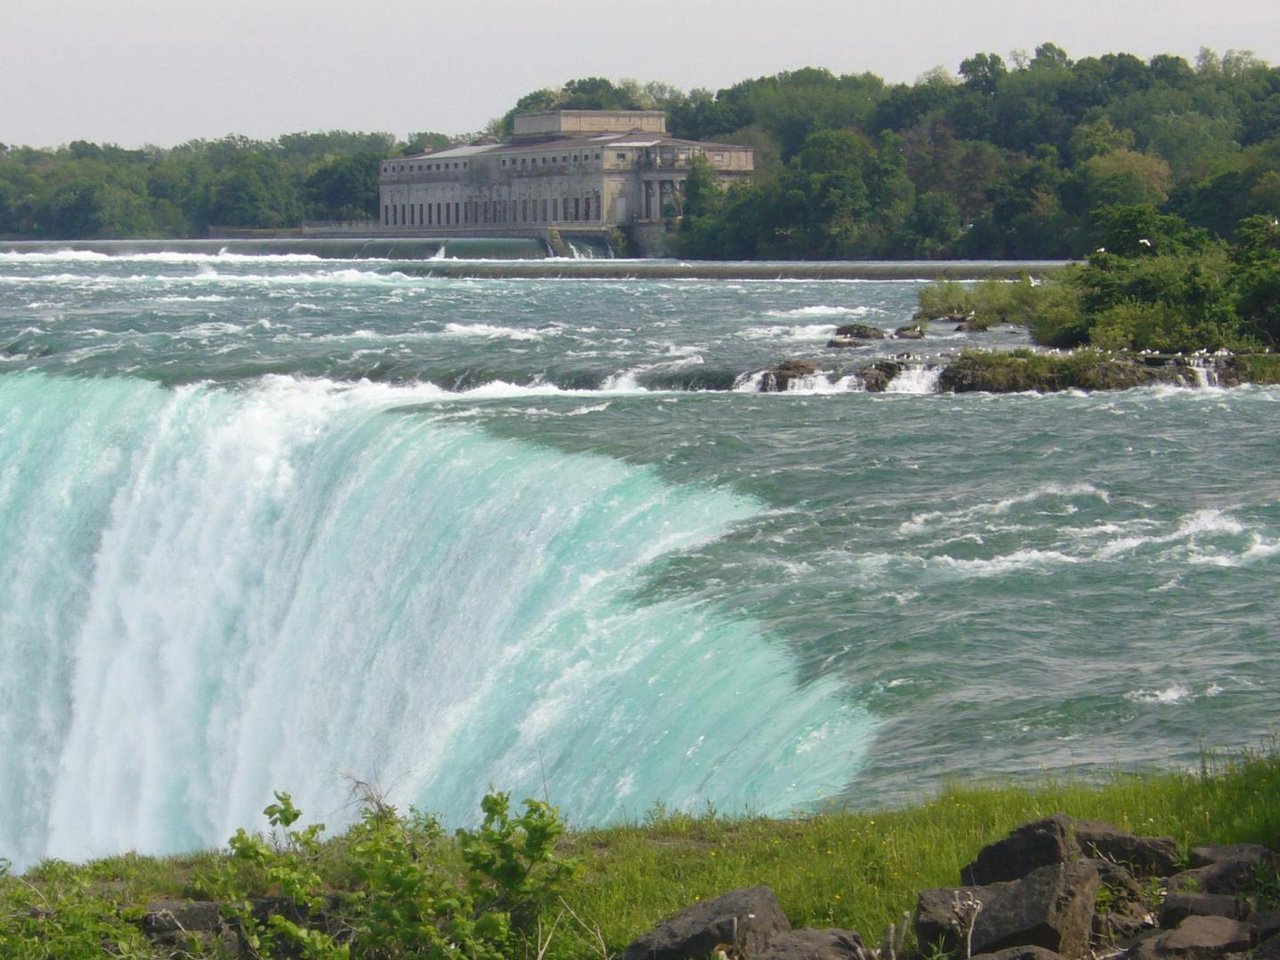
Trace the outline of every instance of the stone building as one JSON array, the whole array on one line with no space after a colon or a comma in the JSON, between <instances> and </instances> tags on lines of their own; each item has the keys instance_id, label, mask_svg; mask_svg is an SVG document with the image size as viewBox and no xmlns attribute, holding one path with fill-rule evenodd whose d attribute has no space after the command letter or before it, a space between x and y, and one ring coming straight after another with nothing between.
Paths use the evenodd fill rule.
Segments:
<instances>
[{"instance_id":1,"label":"stone building","mask_svg":"<svg viewBox=\"0 0 1280 960\"><path fill-rule=\"evenodd\" d=\"M480 143L384 161L380 170L380 232L409 236L548 236L553 228L562 234L603 235L622 228L642 254L660 253L662 235L683 190L694 156L703 156L724 182L749 177L753 170L753 150L743 146L668 138L662 111L604 111L562 110L516 117L510 143Z\"/></svg>"}]
</instances>

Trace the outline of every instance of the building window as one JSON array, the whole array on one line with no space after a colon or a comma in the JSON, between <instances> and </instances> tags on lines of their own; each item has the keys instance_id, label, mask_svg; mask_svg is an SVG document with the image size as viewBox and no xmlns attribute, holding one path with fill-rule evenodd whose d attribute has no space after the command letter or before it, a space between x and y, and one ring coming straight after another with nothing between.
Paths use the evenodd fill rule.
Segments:
<instances>
[{"instance_id":1,"label":"building window","mask_svg":"<svg viewBox=\"0 0 1280 960\"><path fill-rule=\"evenodd\" d=\"M544 198L541 202L541 221L547 221L548 219L549 205L548 200Z\"/></svg>"},{"instance_id":2,"label":"building window","mask_svg":"<svg viewBox=\"0 0 1280 960\"><path fill-rule=\"evenodd\" d=\"M461 211L459 203L455 201L454 206L454 219L455 223L460 222L460 213Z\"/></svg>"},{"instance_id":3,"label":"building window","mask_svg":"<svg viewBox=\"0 0 1280 960\"><path fill-rule=\"evenodd\" d=\"M625 162L627 158L625 153L620 152L616 154L616 160L619 162Z\"/></svg>"},{"instance_id":4,"label":"building window","mask_svg":"<svg viewBox=\"0 0 1280 960\"><path fill-rule=\"evenodd\" d=\"M389 205L384 205L383 218L383 225L390 225L390 210Z\"/></svg>"},{"instance_id":5,"label":"building window","mask_svg":"<svg viewBox=\"0 0 1280 960\"><path fill-rule=\"evenodd\" d=\"M551 202L552 210L551 220L555 221L560 219L559 198L553 198Z\"/></svg>"}]
</instances>

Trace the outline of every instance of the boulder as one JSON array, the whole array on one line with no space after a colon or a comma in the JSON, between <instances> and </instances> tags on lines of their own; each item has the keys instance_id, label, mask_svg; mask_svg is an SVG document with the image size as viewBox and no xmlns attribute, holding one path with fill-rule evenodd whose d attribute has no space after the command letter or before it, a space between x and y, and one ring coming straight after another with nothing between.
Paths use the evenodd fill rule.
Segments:
<instances>
[{"instance_id":1,"label":"boulder","mask_svg":"<svg viewBox=\"0 0 1280 960\"><path fill-rule=\"evenodd\" d=\"M1100 887L1093 922L1093 932L1096 940L1103 943L1114 943L1132 938L1155 924L1147 891L1124 867L1112 861L1093 859L1089 861L1099 871Z\"/></svg>"},{"instance_id":2,"label":"boulder","mask_svg":"<svg viewBox=\"0 0 1280 960\"><path fill-rule=\"evenodd\" d=\"M1168 879L1169 893L1203 893L1235 896L1250 894L1256 886L1258 863L1248 860L1225 860L1175 874Z\"/></svg>"},{"instance_id":3,"label":"boulder","mask_svg":"<svg viewBox=\"0 0 1280 960\"><path fill-rule=\"evenodd\" d=\"M832 348L855 348L865 346L867 341L854 338L844 337L831 338L827 343L827 347Z\"/></svg>"},{"instance_id":4,"label":"boulder","mask_svg":"<svg viewBox=\"0 0 1280 960\"><path fill-rule=\"evenodd\" d=\"M919 896L915 925L917 940L923 951L937 944L949 953L966 948L965 901L970 896L977 904L970 941L973 954L994 952L1011 947L1039 946L1071 958L1085 958L1089 947L1096 895L1100 879L1097 869L1087 861L1043 865L1020 880L956 889L927 890Z\"/></svg>"},{"instance_id":5,"label":"boulder","mask_svg":"<svg viewBox=\"0 0 1280 960\"><path fill-rule=\"evenodd\" d=\"M925 335L923 328L918 325L907 325L896 329L893 333L893 338L915 340L923 339Z\"/></svg>"},{"instance_id":6,"label":"boulder","mask_svg":"<svg viewBox=\"0 0 1280 960\"><path fill-rule=\"evenodd\" d=\"M1270 909L1249 917L1257 930L1259 942L1280 937L1280 909Z\"/></svg>"},{"instance_id":7,"label":"boulder","mask_svg":"<svg viewBox=\"0 0 1280 960\"><path fill-rule=\"evenodd\" d=\"M859 372L859 376L867 392L883 392L892 380L902 369L901 364L888 360L882 360L862 368Z\"/></svg>"},{"instance_id":8,"label":"boulder","mask_svg":"<svg viewBox=\"0 0 1280 960\"><path fill-rule=\"evenodd\" d=\"M750 960L872 960L858 934L852 931L836 929L819 929L805 928L779 934L763 952L751 955Z\"/></svg>"},{"instance_id":9,"label":"boulder","mask_svg":"<svg viewBox=\"0 0 1280 960\"><path fill-rule=\"evenodd\" d=\"M178 932L219 930L224 924L218 904L212 901L162 900L151 903L142 919L142 927L145 934L155 936Z\"/></svg>"},{"instance_id":10,"label":"boulder","mask_svg":"<svg viewBox=\"0 0 1280 960\"><path fill-rule=\"evenodd\" d=\"M1274 864L1277 859L1276 854L1263 845L1242 843L1225 845L1208 845L1193 847L1189 853L1190 868L1198 868L1217 864L1227 861L1245 861L1257 865L1267 863Z\"/></svg>"},{"instance_id":11,"label":"boulder","mask_svg":"<svg viewBox=\"0 0 1280 960\"><path fill-rule=\"evenodd\" d=\"M247 955L242 949L240 939L235 927L224 921L218 904L206 901L163 900L150 903L141 920L142 931L151 943L165 954L177 957L196 956L211 956L237 958Z\"/></svg>"},{"instance_id":12,"label":"boulder","mask_svg":"<svg viewBox=\"0 0 1280 960\"><path fill-rule=\"evenodd\" d=\"M1239 920L1242 907L1247 909L1247 905L1233 896L1220 894L1175 892L1167 895L1161 906L1159 920L1161 928L1173 929L1179 926L1188 916L1216 916Z\"/></svg>"},{"instance_id":13,"label":"boulder","mask_svg":"<svg viewBox=\"0 0 1280 960\"><path fill-rule=\"evenodd\" d=\"M665 920L652 930L633 941L622 954L622 960L706 960L717 948L746 957L754 957L765 950L778 936L792 929L772 890L766 887L750 887L732 891L716 898L698 903Z\"/></svg>"},{"instance_id":14,"label":"boulder","mask_svg":"<svg viewBox=\"0 0 1280 960\"><path fill-rule=\"evenodd\" d=\"M878 340L888 337L885 331L879 328L864 324L854 323L838 326L835 332L836 337L849 338L855 338L863 340Z\"/></svg>"},{"instance_id":15,"label":"boulder","mask_svg":"<svg viewBox=\"0 0 1280 960\"><path fill-rule=\"evenodd\" d=\"M960 875L962 883L969 886L983 885L1019 879L1040 867L1081 859L1082 853L1072 836L1068 824L1071 819L1063 815L1056 815L1017 828L1005 838L981 849L974 861L962 868Z\"/></svg>"},{"instance_id":16,"label":"boulder","mask_svg":"<svg viewBox=\"0 0 1280 960\"><path fill-rule=\"evenodd\" d=\"M1269 939L1263 941L1251 952L1250 956L1251 960L1280 960L1280 936L1274 936Z\"/></svg>"},{"instance_id":17,"label":"boulder","mask_svg":"<svg viewBox=\"0 0 1280 960\"><path fill-rule=\"evenodd\" d=\"M1176 929L1142 941L1130 954L1136 960L1213 960L1228 954L1249 950L1253 944L1254 930L1249 924L1222 917L1210 916L1189 916Z\"/></svg>"},{"instance_id":18,"label":"boulder","mask_svg":"<svg viewBox=\"0 0 1280 960\"><path fill-rule=\"evenodd\" d=\"M787 390L793 381L814 375L817 371L817 366L813 361L799 360L789 360L781 363L766 372L761 384L761 392L781 392Z\"/></svg>"},{"instance_id":19,"label":"boulder","mask_svg":"<svg viewBox=\"0 0 1280 960\"><path fill-rule=\"evenodd\" d=\"M1015 879L1038 867L1087 857L1125 865L1132 872L1147 875L1167 876L1174 872L1178 849L1172 838L1149 838L1132 835L1104 822L1080 820L1060 813L1015 829L1009 836L982 849L974 861L962 868L961 882L970 885L990 883Z\"/></svg>"},{"instance_id":20,"label":"boulder","mask_svg":"<svg viewBox=\"0 0 1280 960\"><path fill-rule=\"evenodd\" d=\"M1179 859L1178 844L1170 837L1143 837L1130 834L1104 822L1066 818L1077 843L1086 856L1122 864L1136 875L1167 877L1176 872Z\"/></svg>"},{"instance_id":21,"label":"boulder","mask_svg":"<svg viewBox=\"0 0 1280 960\"><path fill-rule=\"evenodd\" d=\"M970 960L1063 960L1062 955L1041 947L1033 946L1020 946L1007 948L996 952L977 955Z\"/></svg>"}]
</instances>

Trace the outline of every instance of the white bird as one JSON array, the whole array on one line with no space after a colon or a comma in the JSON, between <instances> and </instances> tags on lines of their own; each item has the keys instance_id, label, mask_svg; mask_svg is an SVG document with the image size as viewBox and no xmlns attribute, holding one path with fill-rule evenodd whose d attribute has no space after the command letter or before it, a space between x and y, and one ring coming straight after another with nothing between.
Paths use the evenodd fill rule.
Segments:
<instances>
[{"instance_id":1,"label":"white bird","mask_svg":"<svg viewBox=\"0 0 1280 960\"><path fill-rule=\"evenodd\" d=\"M1139 238L1138 243L1147 247L1151 247L1152 245L1150 240L1146 238Z\"/></svg>"}]
</instances>

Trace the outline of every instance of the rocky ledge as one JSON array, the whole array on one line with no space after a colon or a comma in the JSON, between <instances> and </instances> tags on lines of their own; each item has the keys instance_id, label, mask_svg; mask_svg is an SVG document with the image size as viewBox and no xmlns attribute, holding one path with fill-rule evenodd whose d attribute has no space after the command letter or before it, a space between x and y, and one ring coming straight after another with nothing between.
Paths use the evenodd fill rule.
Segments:
<instances>
[{"instance_id":1,"label":"rocky ledge","mask_svg":"<svg viewBox=\"0 0 1280 960\"><path fill-rule=\"evenodd\" d=\"M1194 847L1185 863L1172 839L1134 836L1108 824L1057 815L1019 828L983 850L961 871L960 886L927 890L919 895L914 916L907 914L874 948L852 929L792 929L772 891L765 887L744 888L695 905L663 922L627 947L620 960L936 960L1213 960L1229 958L1280 960L1280 905L1276 901L1280 854L1256 845ZM907 926L914 925L916 949L903 950Z\"/></svg>"},{"instance_id":2,"label":"rocky ledge","mask_svg":"<svg viewBox=\"0 0 1280 960\"><path fill-rule=\"evenodd\" d=\"M1156 354L1112 354L1089 349L1058 353L1023 349L1007 351L967 351L942 365L936 388L938 392L987 392L991 393L1119 390L1160 385L1230 387L1245 384L1280 384L1280 354L1254 354L1195 356ZM906 367L923 362L907 353L851 369L823 360L789 359L766 371L759 384L762 392L778 392L793 389L816 376L856 376L868 392L883 391ZM845 346L832 341L831 346Z\"/></svg>"}]
</instances>

